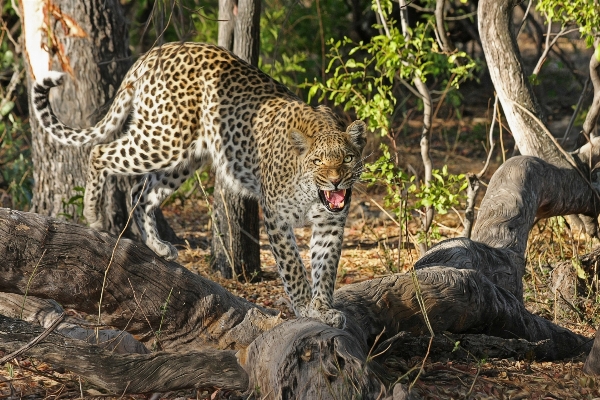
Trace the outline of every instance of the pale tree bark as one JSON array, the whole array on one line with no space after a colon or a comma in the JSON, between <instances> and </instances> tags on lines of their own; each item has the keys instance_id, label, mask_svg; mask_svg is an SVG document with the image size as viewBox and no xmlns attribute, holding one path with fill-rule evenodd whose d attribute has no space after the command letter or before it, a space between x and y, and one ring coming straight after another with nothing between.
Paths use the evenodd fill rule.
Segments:
<instances>
[{"instance_id":1,"label":"pale tree bark","mask_svg":"<svg viewBox=\"0 0 600 400\"><path fill-rule=\"evenodd\" d=\"M259 213L258 201L232 193L217 177L215 182L214 193L214 215L212 231L213 235L212 246L212 268L220 273L224 277L250 281L260 272ZM219 23L218 44L232 51L241 58L254 66L258 65L260 37L260 0L219 0Z\"/></svg>"},{"instance_id":2,"label":"pale tree bark","mask_svg":"<svg viewBox=\"0 0 600 400\"><path fill-rule=\"evenodd\" d=\"M596 38L594 45L596 50L594 54L590 59L589 67L590 79L592 83L593 91L594 92L592 104L584 122L583 129L583 133L590 138L597 136L596 133L596 128L600 114L600 60L597 55L600 54L600 38Z\"/></svg>"},{"instance_id":3,"label":"pale tree bark","mask_svg":"<svg viewBox=\"0 0 600 400\"><path fill-rule=\"evenodd\" d=\"M535 156L562 168L576 168L580 173L576 181L578 185L587 187L588 201L594 203L597 199L589 182L591 169L595 166L597 147L596 140L570 155L565 152L549 132L544 123L544 116L525 73L514 35L515 28L512 22L512 11L519 1L505 0L499 1L485 0L479 4L478 12L479 28L488 69L506 118L521 154ZM591 236L598 235L598 225L597 218L599 210L595 210L587 214L569 215L569 222L575 227L584 231ZM589 68L594 69L592 61Z\"/></svg>"},{"instance_id":4,"label":"pale tree bark","mask_svg":"<svg viewBox=\"0 0 600 400\"><path fill-rule=\"evenodd\" d=\"M545 117L525 73L521 56L518 49L514 35L515 28L512 22L512 11L520 2L515 0L482 0L478 8L478 16L479 30L486 61L490 75L506 118L521 154L536 156L561 167L570 168L571 166L548 135L544 125ZM532 117L527 111L537 118L542 124Z\"/></svg>"}]
</instances>

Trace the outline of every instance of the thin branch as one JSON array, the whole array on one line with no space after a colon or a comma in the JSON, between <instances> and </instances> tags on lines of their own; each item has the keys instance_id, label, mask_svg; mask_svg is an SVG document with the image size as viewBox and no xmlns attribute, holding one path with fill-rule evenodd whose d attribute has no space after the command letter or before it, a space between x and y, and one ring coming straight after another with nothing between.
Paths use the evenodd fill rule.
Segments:
<instances>
[{"instance_id":1,"label":"thin branch","mask_svg":"<svg viewBox=\"0 0 600 400\"><path fill-rule=\"evenodd\" d=\"M233 262L232 255L228 251L223 240L222 234L220 232L216 217L212 207L209 201L209 197L202 183L199 175L196 170L195 176L202 192L211 217L212 222L217 232L217 237L224 251L226 257L231 267L232 272L235 276L234 260Z\"/></svg>"},{"instance_id":2,"label":"thin branch","mask_svg":"<svg viewBox=\"0 0 600 400\"><path fill-rule=\"evenodd\" d=\"M445 20L445 8L446 0L436 0L435 16L436 24L436 29L440 43L439 43L441 48L443 52L447 53L451 53L454 49L452 44L449 40L444 24Z\"/></svg>"},{"instance_id":3,"label":"thin branch","mask_svg":"<svg viewBox=\"0 0 600 400\"><path fill-rule=\"evenodd\" d=\"M516 35L515 34L516 39L521 33L525 25L525 23L529 14L530 9L532 4L532 0L529 0L528 5L524 13L523 17Z\"/></svg>"},{"instance_id":4,"label":"thin branch","mask_svg":"<svg viewBox=\"0 0 600 400\"><path fill-rule=\"evenodd\" d=\"M584 86L574 111L569 121L569 123L561 140L561 144L564 144L569 135L570 132L573 127L576 118L578 114L581 109L584 98L585 99L588 88L591 81L589 76L585 82Z\"/></svg>"},{"instance_id":5,"label":"thin branch","mask_svg":"<svg viewBox=\"0 0 600 400\"><path fill-rule=\"evenodd\" d=\"M475 11L463 15L455 16L446 16L444 19L448 21L459 21L465 19L467 19L473 17L477 15L477 11Z\"/></svg>"},{"instance_id":6,"label":"thin branch","mask_svg":"<svg viewBox=\"0 0 600 400\"><path fill-rule=\"evenodd\" d=\"M498 108L498 97L496 94L493 109L493 114L489 133L489 137L490 147L486 160L485 164L481 171L476 175L477 179L481 179L487 170L495 145L493 138L493 133L496 119L496 115Z\"/></svg>"},{"instance_id":7,"label":"thin branch","mask_svg":"<svg viewBox=\"0 0 600 400\"><path fill-rule=\"evenodd\" d=\"M101 322L101 315L102 303L107 280L108 273L112 265L116 250L120 240L124 233L131 220L132 215L138 205L140 201L148 180L148 176L145 177L144 183L141 189L140 194L136 202L133 206L129 213L128 218L122 230L117 238L115 245L113 248L111 256L108 265L105 270L102 285L98 307L98 317L97 322L100 326Z\"/></svg>"},{"instance_id":8,"label":"thin branch","mask_svg":"<svg viewBox=\"0 0 600 400\"><path fill-rule=\"evenodd\" d=\"M13 74L9 83L6 88L6 92L3 94L3 98L0 101L0 109L11 100L12 94L16 89L20 81L20 75L22 71L17 68L19 67L15 65Z\"/></svg>"},{"instance_id":9,"label":"thin branch","mask_svg":"<svg viewBox=\"0 0 600 400\"><path fill-rule=\"evenodd\" d=\"M551 36L552 23L550 18L548 16L548 31L546 35L545 47L543 52L538 61L532 73L534 75L538 75L546 59L548 54L552 48L559 38L567 33L566 27L562 27L560 31L555 35L551 42L550 40Z\"/></svg>"},{"instance_id":10,"label":"thin branch","mask_svg":"<svg viewBox=\"0 0 600 400\"><path fill-rule=\"evenodd\" d=\"M385 32L386 36L389 38L391 35L389 30L387 26L387 23L383 14L382 8L380 2L380 0L376 0L377 8L378 13L381 20L381 23Z\"/></svg>"},{"instance_id":11,"label":"thin branch","mask_svg":"<svg viewBox=\"0 0 600 400\"><path fill-rule=\"evenodd\" d=\"M44 249L44 250L37 263L36 264L32 273L28 280L25 292L23 296L23 300L20 313L20 317L18 318L22 319L27 297L30 287L32 281L41 262L43 258L46 253L47 249Z\"/></svg>"}]
</instances>

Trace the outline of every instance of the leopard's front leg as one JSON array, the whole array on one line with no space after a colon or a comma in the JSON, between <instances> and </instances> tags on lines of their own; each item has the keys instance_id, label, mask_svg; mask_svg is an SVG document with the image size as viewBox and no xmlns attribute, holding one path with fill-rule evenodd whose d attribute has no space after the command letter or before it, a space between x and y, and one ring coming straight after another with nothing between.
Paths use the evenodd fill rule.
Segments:
<instances>
[{"instance_id":1,"label":"leopard's front leg","mask_svg":"<svg viewBox=\"0 0 600 400\"><path fill-rule=\"evenodd\" d=\"M307 317L311 298L311 292L304 265L300 256L292 227L280 218L263 207L266 230L268 235L273 254L277 264L279 274L283 282L284 289L291 301L295 313L297 317Z\"/></svg>"},{"instance_id":2,"label":"leopard's front leg","mask_svg":"<svg viewBox=\"0 0 600 400\"><path fill-rule=\"evenodd\" d=\"M312 298L309 311L309 317L315 318L335 327L342 328L345 324L345 316L340 311L332 309L333 297L338 265L341 253L345 221L347 216L347 211L335 214L325 211L316 213L312 218L313 224L311 243L312 288Z\"/></svg>"}]
</instances>

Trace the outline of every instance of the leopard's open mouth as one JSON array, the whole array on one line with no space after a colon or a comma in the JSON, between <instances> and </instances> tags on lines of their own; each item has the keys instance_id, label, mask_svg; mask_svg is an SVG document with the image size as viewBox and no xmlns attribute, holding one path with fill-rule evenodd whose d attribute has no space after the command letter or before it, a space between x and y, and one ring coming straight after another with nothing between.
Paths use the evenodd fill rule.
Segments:
<instances>
[{"instance_id":1,"label":"leopard's open mouth","mask_svg":"<svg viewBox=\"0 0 600 400\"><path fill-rule=\"evenodd\" d=\"M322 202L329 211L335 212L339 212L343 210L349 204L351 196L351 190L349 187L348 189L334 190L318 190L319 196Z\"/></svg>"}]
</instances>

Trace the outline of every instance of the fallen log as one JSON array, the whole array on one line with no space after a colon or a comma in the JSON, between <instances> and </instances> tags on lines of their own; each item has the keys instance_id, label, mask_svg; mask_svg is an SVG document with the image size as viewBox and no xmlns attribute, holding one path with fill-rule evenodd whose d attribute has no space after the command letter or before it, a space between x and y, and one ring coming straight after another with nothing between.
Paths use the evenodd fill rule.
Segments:
<instances>
[{"instance_id":1,"label":"fallen log","mask_svg":"<svg viewBox=\"0 0 600 400\"><path fill-rule=\"evenodd\" d=\"M306 388L313 388L324 398L334 398L349 391L364 398L383 396L390 381L388 374L370 354L377 341L391 340L403 330L420 335L428 333L428 323L434 332L479 333L512 339L519 338L537 344L531 347L536 357L544 359L565 358L589 352L590 340L526 311L521 296L520 281L524 270L523 244L535 216L589 211L580 199L569 200L569 193L576 195L572 170L557 168L534 157L519 157L507 161L491 182L479 212L488 218L475 226L474 236L480 240L450 239L433 248L415 265L418 291L410 274L398 274L346 286L335 293L334 306L347 315L347 325L343 332L307 319L285 322L272 310L265 309L233 295L218 285L174 263L160 259L142 245L54 219L5 209L0 210L1 291L58 300L63 306L92 314L100 314L100 322L136 335L146 346L174 352L178 358L181 351L202 351L209 348L221 351L235 350L249 378L247 393L259 388L265 398L284 398L286 393L308 393ZM427 321L417 301L420 292L425 306ZM141 392L154 391L156 387L135 386ZM393 352L398 342L390 341L389 351ZM568 191L557 190L557 184L564 185Z\"/></svg>"},{"instance_id":2,"label":"fallen log","mask_svg":"<svg viewBox=\"0 0 600 400\"><path fill-rule=\"evenodd\" d=\"M234 390L245 390L248 385L248 377L237 361L235 352L210 349L181 352L157 352L150 354L131 354L127 355L117 354L79 340L67 338L59 334L51 333L48 337L26 352L27 356L39 359L54 365L61 366L85 377L89 382L114 394L119 394L177 390L185 388L224 388ZM0 315L0 346L3 351L11 352L17 350L42 333L44 329L25 322Z\"/></svg>"}]
</instances>

